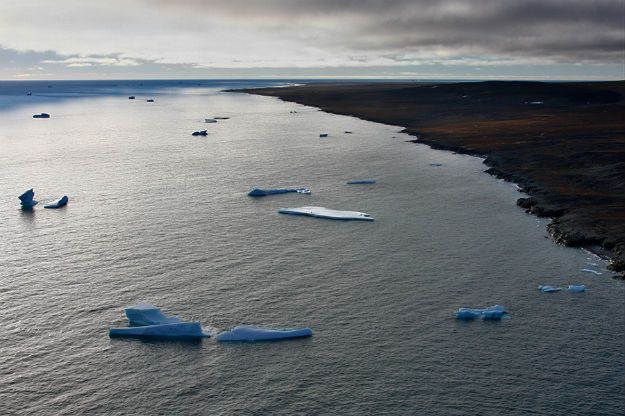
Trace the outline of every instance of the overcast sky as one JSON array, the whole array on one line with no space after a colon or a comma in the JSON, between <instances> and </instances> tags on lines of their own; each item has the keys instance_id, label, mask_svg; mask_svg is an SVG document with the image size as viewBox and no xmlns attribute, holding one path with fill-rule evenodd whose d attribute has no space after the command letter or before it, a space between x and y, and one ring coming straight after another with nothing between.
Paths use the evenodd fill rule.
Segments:
<instances>
[{"instance_id":1,"label":"overcast sky","mask_svg":"<svg viewBox=\"0 0 625 416\"><path fill-rule=\"evenodd\" d=\"M581 79L625 79L625 0L249 0L104 0L100 1L56 0L0 0L0 79L210 78L293 77L451 78Z\"/></svg>"}]
</instances>

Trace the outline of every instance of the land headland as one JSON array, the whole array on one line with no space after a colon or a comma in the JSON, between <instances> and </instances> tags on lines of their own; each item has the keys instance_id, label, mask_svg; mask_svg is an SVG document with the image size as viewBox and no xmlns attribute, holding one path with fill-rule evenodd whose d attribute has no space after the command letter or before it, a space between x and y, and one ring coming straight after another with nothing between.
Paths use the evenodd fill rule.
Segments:
<instances>
[{"instance_id":1,"label":"land headland","mask_svg":"<svg viewBox=\"0 0 625 416\"><path fill-rule=\"evenodd\" d=\"M318 108L331 113L355 116L366 120L405 127L404 131L416 137L413 141L435 148L484 157L488 173L518 184L529 197L518 199L517 204L528 212L538 216L553 218L547 228L557 243L571 246L588 248L611 259L610 268L624 277L625 270L625 81L603 82L538 82L489 81L453 83L395 83L309 84L289 87L250 89L237 91L274 97Z\"/></svg>"}]
</instances>

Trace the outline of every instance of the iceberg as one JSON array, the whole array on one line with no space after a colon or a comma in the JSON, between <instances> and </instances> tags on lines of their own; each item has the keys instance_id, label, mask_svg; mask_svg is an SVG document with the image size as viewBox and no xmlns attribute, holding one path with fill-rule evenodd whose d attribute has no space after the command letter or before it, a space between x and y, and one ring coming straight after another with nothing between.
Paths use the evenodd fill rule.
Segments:
<instances>
[{"instance_id":1,"label":"iceberg","mask_svg":"<svg viewBox=\"0 0 625 416\"><path fill-rule=\"evenodd\" d=\"M455 315L457 319L462 320L472 320L480 317L484 320L500 320L508 313L503 306L499 305L496 305L482 309L459 308Z\"/></svg>"},{"instance_id":2,"label":"iceberg","mask_svg":"<svg viewBox=\"0 0 625 416\"><path fill-rule=\"evenodd\" d=\"M441 163L430 163L429 165L433 167L439 167L444 165Z\"/></svg>"},{"instance_id":3,"label":"iceberg","mask_svg":"<svg viewBox=\"0 0 625 416\"><path fill-rule=\"evenodd\" d=\"M37 114L33 115L33 118L50 118L50 114L46 113L39 113L41 114Z\"/></svg>"},{"instance_id":4,"label":"iceberg","mask_svg":"<svg viewBox=\"0 0 625 416\"><path fill-rule=\"evenodd\" d=\"M602 275L602 272L600 272L590 269L584 268L586 269L581 269L582 272L592 273L596 275Z\"/></svg>"},{"instance_id":5,"label":"iceberg","mask_svg":"<svg viewBox=\"0 0 625 416\"><path fill-rule=\"evenodd\" d=\"M26 191L18 197L20 199L22 207L25 208L31 208L36 205L39 201L34 200L34 192L32 188Z\"/></svg>"},{"instance_id":6,"label":"iceberg","mask_svg":"<svg viewBox=\"0 0 625 416\"><path fill-rule=\"evenodd\" d=\"M376 182L376 180L367 179L365 180L356 180L348 181L347 184L350 185L370 184L375 184Z\"/></svg>"},{"instance_id":7,"label":"iceberg","mask_svg":"<svg viewBox=\"0 0 625 416\"><path fill-rule=\"evenodd\" d=\"M68 204L68 197L64 196L46 205L44 205L44 208L53 209L60 208Z\"/></svg>"},{"instance_id":8,"label":"iceberg","mask_svg":"<svg viewBox=\"0 0 625 416\"><path fill-rule=\"evenodd\" d=\"M135 96L129 96L128 99L133 100L135 99Z\"/></svg>"},{"instance_id":9,"label":"iceberg","mask_svg":"<svg viewBox=\"0 0 625 416\"><path fill-rule=\"evenodd\" d=\"M147 99L146 102L150 103L154 103L156 101L153 99Z\"/></svg>"},{"instance_id":10,"label":"iceberg","mask_svg":"<svg viewBox=\"0 0 625 416\"><path fill-rule=\"evenodd\" d=\"M199 131L196 131L192 133L192 136L207 136L207 130L203 130Z\"/></svg>"},{"instance_id":11,"label":"iceberg","mask_svg":"<svg viewBox=\"0 0 625 416\"><path fill-rule=\"evenodd\" d=\"M169 317L163 314L160 309L148 303L140 302L138 304L124 309L124 311L128 319L131 326L142 326L177 323L182 323L181 319L174 317Z\"/></svg>"},{"instance_id":12,"label":"iceberg","mask_svg":"<svg viewBox=\"0 0 625 416\"><path fill-rule=\"evenodd\" d=\"M226 120L230 119L230 117L216 116L212 118L215 120Z\"/></svg>"},{"instance_id":13,"label":"iceberg","mask_svg":"<svg viewBox=\"0 0 625 416\"><path fill-rule=\"evenodd\" d=\"M174 323L134 327L122 328L109 328L109 337L157 338L172 339L199 339L211 336L203 331L199 322L181 322Z\"/></svg>"},{"instance_id":14,"label":"iceberg","mask_svg":"<svg viewBox=\"0 0 625 416\"><path fill-rule=\"evenodd\" d=\"M311 206L304 206L306 207L290 208L281 208L277 211L282 214L311 216L319 218L339 220L355 220L372 221L375 219L368 214L362 212L334 210L323 207Z\"/></svg>"},{"instance_id":15,"label":"iceberg","mask_svg":"<svg viewBox=\"0 0 625 416\"><path fill-rule=\"evenodd\" d=\"M554 287L547 285L539 285L537 289L544 293L548 293L560 291L563 289L559 287Z\"/></svg>"},{"instance_id":16,"label":"iceberg","mask_svg":"<svg viewBox=\"0 0 625 416\"><path fill-rule=\"evenodd\" d=\"M279 194L292 193L298 193L308 195L312 194L310 190L306 188L296 188L274 189L267 189L253 188L248 194L248 196L257 197Z\"/></svg>"},{"instance_id":17,"label":"iceberg","mask_svg":"<svg viewBox=\"0 0 625 416\"><path fill-rule=\"evenodd\" d=\"M584 285L569 285L567 289L570 292L574 293L578 293L585 292L586 290L586 286Z\"/></svg>"},{"instance_id":18,"label":"iceberg","mask_svg":"<svg viewBox=\"0 0 625 416\"><path fill-rule=\"evenodd\" d=\"M326 133L322 133L318 136L321 138L329 137L328 136L328 134Z\"/></svg>"},{"instance_id":19,"label":"iceberg","mask_svg":"<svg viewBox=\"0 0 625 416\"><path fill-rule=\"evenodd\" d=\"M243 342L266 341L308 337L312 336L313 332L310 328L290 329L275 329L253 326L237 326L231 330L220 333L216 338L218 342Z\"/></svg>"},{"instance_id":20,"label":"iceberg","mask_svg":"<svg viewBox=\"0 0 625 416\"><path fill-rule=\"evenodd\" d=\"M217 119L211 118L206 118L205 121L205 123L217 123Z\"/></svg>"}]
</instances>

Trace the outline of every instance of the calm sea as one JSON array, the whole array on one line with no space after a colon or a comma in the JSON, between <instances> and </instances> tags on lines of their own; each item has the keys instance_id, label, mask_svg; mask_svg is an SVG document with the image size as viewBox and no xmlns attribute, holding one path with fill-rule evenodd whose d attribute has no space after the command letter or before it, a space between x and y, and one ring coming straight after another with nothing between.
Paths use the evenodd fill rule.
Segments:
<instances>
[{"instance_id":1,"label":"calm sea","mask_svg":"<svg viewBox=\"0 0 625 416\"><path fill-rule=\"evenodd\" d=\"M624 282L611 279L605 262L582 250L560 247L545 237L545 221L528 215L514 205L519 195L514 186L484 174L482 160L408 143L400 127L371 123L265 97L219 91L226 88L276 84L268 82L155 81L151 82L82 82L0 83L0 414L95 415L616 415L624 412ZM286 327L311 326L314 337L287 342L225 345L208 338L198 343L108 339L108 327L126 325L122 308L141 300L152 302L169 314L198 321L215 332L240 324ZM368 212L375 222L342 222L278 215L277 208L311 205ZM457 322L452 314L459 306L482 307L497 303L507 307L511 318L498 322ZM63 210L20 211L17 196L31 186L42 203L68 194L70 204ZM313 190L310 196L291 194L252 200L245 193L253 187L305 186ZM586 284L587 294L538 293L538 284ZM347 186L346 180L377 179L375 186ZM215 124L204 124L205 117L231 117ZM208 137L191 137L192 131L208 128ZM33 113L50 112L51 119L32 119ZM603 275L581 272L588 267Z\"/></svg>"}]
</instances>

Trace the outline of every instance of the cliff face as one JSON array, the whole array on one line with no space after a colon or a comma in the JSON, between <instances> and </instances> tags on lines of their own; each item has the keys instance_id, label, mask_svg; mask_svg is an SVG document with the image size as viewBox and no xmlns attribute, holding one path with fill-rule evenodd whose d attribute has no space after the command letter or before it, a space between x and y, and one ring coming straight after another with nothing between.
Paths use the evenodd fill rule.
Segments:
<instances>
[{"instance_id":1,"label":"cliff face","mask_svg":"<svg viewBox=\"0 0 625 416\"><path fill-rule=\"evenodd\" d=\"M587 247L602 251L612 259L611 269L625 274L625 111L625 81L577 83L493 82L438 84L379 83L357 84L312 84L294 87L257 89L244 91L318 107L329 112L356 116L367 120L405 126L407 132L418 137L415 141L437 148L486 157L487 172L501 178L518 183L531 198L520 198L517 204L532 214L554 218L548 228L557 243Z\"/></svg>"}]
</instances>

